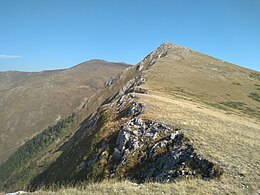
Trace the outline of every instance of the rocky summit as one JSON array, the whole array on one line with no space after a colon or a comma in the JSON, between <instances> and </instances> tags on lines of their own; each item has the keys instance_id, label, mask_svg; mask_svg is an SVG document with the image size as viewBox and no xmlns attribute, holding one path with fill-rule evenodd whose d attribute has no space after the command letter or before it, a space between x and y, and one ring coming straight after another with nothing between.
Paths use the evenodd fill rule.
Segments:
<instances>
[{"instance_id":1,"label":"rocky summit","mask_svg":"<svg viewBox=\"0 0 260 195\"><path fill-rule=\"evenodd\" d=\"M260 177L256 172L259 167L259 97L258 93L259 73L252 70L246 69L200 53L184 47L170 43L165 43L148 55L137 65L129 67L117 76L112 77L103 83L103 87L85 101L78 110L49 127L28 141L15 152L0 168L0 187L6 191L23 190L36 190L43 186L78 185L83 182L88 183L104 181L121 181L126 180L132 182L137 188L141 188L150 182L170 183L177 191L188 184L189 189L196 190L199 185L201 194L243 193L248 194L257 192L257 181Z\"/></svg>"}]
</instances>

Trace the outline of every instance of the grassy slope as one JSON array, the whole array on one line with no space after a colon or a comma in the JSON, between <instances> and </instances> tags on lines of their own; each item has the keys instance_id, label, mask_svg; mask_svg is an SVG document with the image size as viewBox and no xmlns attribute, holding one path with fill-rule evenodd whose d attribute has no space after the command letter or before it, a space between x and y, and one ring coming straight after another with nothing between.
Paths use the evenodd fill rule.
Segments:
<instances>
[{"instance_id":1,"label":"grassy slope","mask_svg":"<svg viewBox=\"0 0 260 195\"><path fill-rule=\"evenodd\" d=\"M182 180L174 182L168 183L159 183L149 182L151 183L138 184L127 181L106 180L99 183L95 183L81 184L77 187L68 187L68 186L57 189L55 186L47 189L43 187L41 190L28 194L45 195L69 195L73 194L80 195L84 195L88 194L93 195L116 194L127 194L125 195L141 194L148 195L153 194L157 195L168 194L184 195L193 194L197 195L208 194L212 194L217 191L213 189L218 188L218 183L208 182L198 179L194 179L190 180ZM236 194L239 194L240 191L234 190L232 191Z\"/></svg>"},{"instance_id":2,"label":"grassy slope","mask_svg":"<svg viewBox=\"0 0 260 195\"><path fill-rule=\"evenodd\" d=\"M167 123L173 125L186 128L188 137L192 140L199 153L220 165L224 168L224 174L220 181L215 181L205 182L208 188L214 187L216 191L222 191L246 193L251 193L259 187L257 181L260 180L259 173L260 145L259 110L260 106L259 102L252 99L248 96L251 92L257 92L257 85L259 82L259 73L251 70L246 69L191 51L187 51L183 53L182 49L177 49L168 53L167 57L161 59L149 70L145 74L148 80L143 87L149 89L150 95L141 95L141 100L147 105L146 118L159 120ZM221 102L241 102L242 107L227 106Z\"/></svg>"},{"instance_id":3,"label":"grassy slope","mask_svg":"<svg viewBox=\"0 0 260 195\"><path fill-rule=\"evenodd\" d=\"M55 123L55 120L67 116L79 106L83 100L84 101L96 92L101 87L103 87L105 81L118 74L128 66L121 63L111 63L103 61L93 60L68 69L52 71L48 71L37 73L11 72L6 72L0 73L0 127L0 164L22 144L25 140L30 138L51 124Z\"/></svg>"},{"instance_id":4,"label":"grassy slope","mask_svg":"<svg viewBox=\"0 0 260 195\"><path fill-rule=\"evenodd\" d=\"M186 99L192 101L202 102L217 108L243 116L246 115L260 119L259 108L259 96L260 94L258 86L260 82L260 73L252 70L233 65L191 50L180 47L176 47L170 52L166 58L160 59L152 69L148 71L149 85L155 90L176 98ZM258 94L258 102L257 100L257 96Z\"/></svg>"}]
</instances>

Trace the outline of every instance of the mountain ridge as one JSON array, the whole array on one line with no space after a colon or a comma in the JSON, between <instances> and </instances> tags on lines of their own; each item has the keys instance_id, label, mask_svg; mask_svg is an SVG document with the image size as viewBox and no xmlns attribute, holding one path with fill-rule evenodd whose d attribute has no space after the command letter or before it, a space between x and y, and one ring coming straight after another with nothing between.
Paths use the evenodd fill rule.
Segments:
<instances>
[{"instance_id":1,"label":"mountain ridge","mask_svg":"<svg viewBox=\"0 0 260 195\"><path fill-rule=\"evenodd\" d=\"M101 89L87 101L75 115L73 121L66 126L58 129L56 138L46 138L51 141L40 149L27 154L26 151L42 140L34 138L23 147L1 167L0 182L5 189L20 189L24 185L36 189L43 185L75 183L86 181L100 181L107 178L126 179L140 182L149 181L178 182L186 179L192 189L196 189L201 186L204 193L249 193L257 191L257 183L255 182L258 177L255 172L259 155L259 112L258 95L249 96L253 93L257 94L259 72L251 70L245 70L236 66L231 66L219 60L187 48L167 43L162 45L147 56L140 63L125 70L108 85ZM47 131L53 131L59 127L55 126ZM24 159L18 155L26 155ZM244 131L248 132L245 137Z\"/></svg>"}]
</instances>

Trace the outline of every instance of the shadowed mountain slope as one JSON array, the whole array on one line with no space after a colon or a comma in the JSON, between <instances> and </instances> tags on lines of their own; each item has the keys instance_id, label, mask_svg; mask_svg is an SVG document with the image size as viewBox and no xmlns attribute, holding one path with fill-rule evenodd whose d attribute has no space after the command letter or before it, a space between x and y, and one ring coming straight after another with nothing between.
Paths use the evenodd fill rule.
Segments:
<instances>
[{"instance_id":1,"label":"shadowed mountain slope","mask_svg":"<svg viewBox=\"0 0 260 195\"><path fill-rule=\"evenodd\" d=\"M25 188L36 189L43 185L77 184L81 182L101 181L105 179L127 179L140 183L151 181L162 182L169 182L174 181L173 190L183 193L212 194L234 193L239 194L251 194L257 192L259 177L258 172L260 155L259 101L259 72L243 68L214 58L187 48L170 43L164 43L135 66L128 68L119 76L109 82L68 118L64 119L27 142L0 167L0 188L7 190L12 190ZM160 184L159 188L154 190L160 194L164 184Z\"/></svg>"},{"instance_id":2,"label":"shadowed mountain slope","mask_svg":"<svg viewBox=\"0 0 260 195\"><path fill-rule=\"evenodd\" d=\"M112 77L116 76L123 70L129 66L122 63L113 63L100 60L92 60L68 69L60 70L37 72L31 72L33 73L9 71L0 73L0 124L1 128L0 133L0 163L7 159L25 140L30 138L38 133L48 126L55 123L60 119L68 115L76 109L92 95L97 92L99 88L104 86L104 82Z\"/></svg>"}]
</instances>

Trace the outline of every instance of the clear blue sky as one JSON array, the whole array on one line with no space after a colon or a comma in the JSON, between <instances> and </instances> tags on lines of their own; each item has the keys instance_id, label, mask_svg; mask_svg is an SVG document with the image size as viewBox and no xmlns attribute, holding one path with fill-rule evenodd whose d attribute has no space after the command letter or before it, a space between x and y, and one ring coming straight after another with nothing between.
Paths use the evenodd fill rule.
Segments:
<instances>
[{"instance_id":1,"label":"clear blue sky","mask_svg":"<svg viewBox=\"0 0 260 195\"><path fill-rule=\"evenodd\" d=\"M259 71L260 67L260 0L0 0L0 71L10 70L35 71L70 67L84 61L95 58L111 61L124 62L135 64L141 60L150 52L155 49L163 42L171 42L185 46L224 60Z\"/></svg>"}]
</instances>

